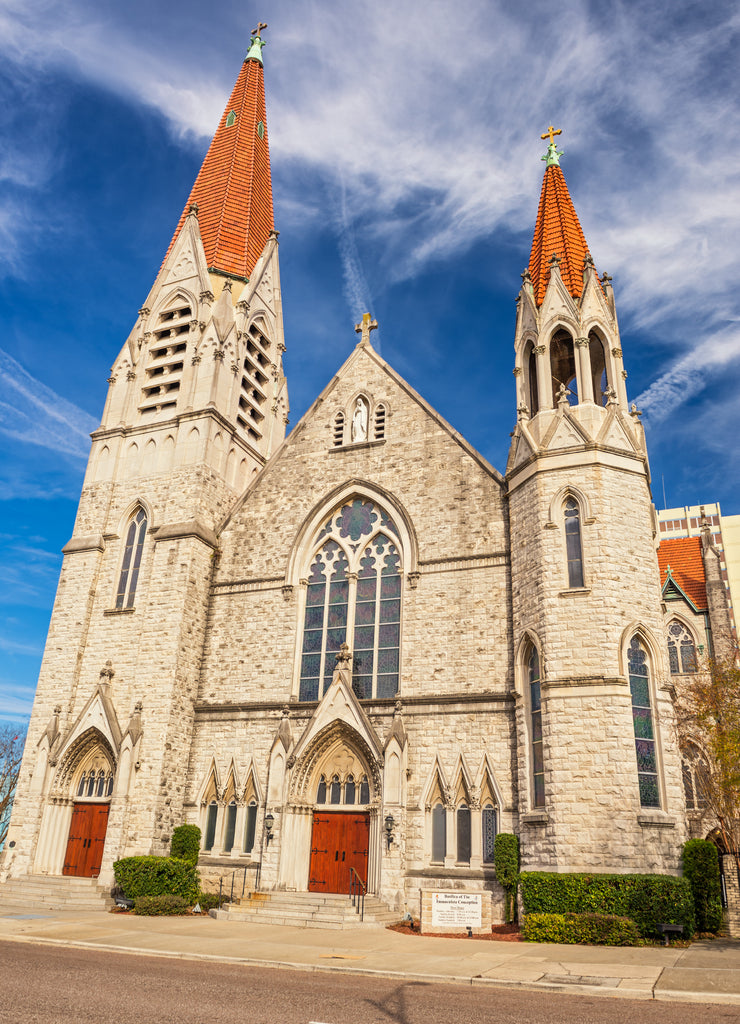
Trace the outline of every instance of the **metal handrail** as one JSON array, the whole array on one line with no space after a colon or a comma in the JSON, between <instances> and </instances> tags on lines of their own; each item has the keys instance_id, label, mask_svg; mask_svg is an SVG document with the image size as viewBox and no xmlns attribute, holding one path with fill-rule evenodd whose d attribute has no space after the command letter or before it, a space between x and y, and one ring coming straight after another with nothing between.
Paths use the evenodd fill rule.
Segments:
<instances>
[{"instance_id":1,"label":"metal handrail","mask_svg":"<svg viewBox=\"0 0 740 1024\"><path fill-rule=\"evenodd\" d=\"M234 892L234 881L237 870L241 871L243 869L239 868L232 871L231 876L230 896L228 902L233 902ZM220 911L223 898L223 885L224 877L228 878L228 875L219 877L219 897L218 908ZM243 871L242 898L244 895L246 886L247 866L244 866Z\"/></svg>"},{"instance_id":2,"label":"metal handrail","mask_svg":"<svg viewBox=\"0 0 740 1024\"><path fill-rule=\"evenodd\" d=\"M360 920L364 921L364 914L365 896L367 891L367 887L355 869L350 866L350 882L349 895L352 905L360 916Z\"/></svg>"}]
</instances>

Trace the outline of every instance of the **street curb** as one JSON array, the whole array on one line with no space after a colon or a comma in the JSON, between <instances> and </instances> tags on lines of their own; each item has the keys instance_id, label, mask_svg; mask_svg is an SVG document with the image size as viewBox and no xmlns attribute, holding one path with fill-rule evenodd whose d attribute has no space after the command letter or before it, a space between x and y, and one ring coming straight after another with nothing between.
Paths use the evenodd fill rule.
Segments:
<instances>
[{"instance_id":1,"label":"street curb","mask_svg":"<svg viewBox=\"0 0 740 1024\"><path fill-rule=\"evenodd\" d=\"M210 954L187 953L176 951L157 951L147 948L28 936L15 936L0 935L0 941L63 947L133 955L228 964L239 966L298 971L309 973L336 973L353 976L384 978L396 981L432 984L450 984L513 989L590 997L594 996L645 1001L670 1001L690 1003L719 1003L727 1005L740 1005L740 994L692 992L622 988L550 982L524 981L491 977L430 974L326 964L310 964Z\"/></svg>"}]
</instances>

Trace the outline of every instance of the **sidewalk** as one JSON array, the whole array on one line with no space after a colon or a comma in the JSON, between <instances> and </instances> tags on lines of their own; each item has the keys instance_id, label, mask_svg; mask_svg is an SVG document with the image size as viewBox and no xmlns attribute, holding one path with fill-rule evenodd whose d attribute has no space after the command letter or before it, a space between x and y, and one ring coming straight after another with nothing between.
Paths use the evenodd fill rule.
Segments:
<instances>
[{"instance_id":1,"label":"sidewalk","mask_svg":"<svg viewBox=\"0 0 740 1024\"><path fill-rule=\"evenodd\" d=\"M686 949L654 947L641 948L599 947L433 938L407 935L383 929L361 928L339 931L218 921L208 917L139 917L98 912L51 911L31 914L20 908L0 907L0 940L49 943L119 952L242 963L246 965L315 971L336 971L413 980L501 986L648 1000L652 999L740 1005L740 940L699 941Z\"/></svg>"}]
</instances>

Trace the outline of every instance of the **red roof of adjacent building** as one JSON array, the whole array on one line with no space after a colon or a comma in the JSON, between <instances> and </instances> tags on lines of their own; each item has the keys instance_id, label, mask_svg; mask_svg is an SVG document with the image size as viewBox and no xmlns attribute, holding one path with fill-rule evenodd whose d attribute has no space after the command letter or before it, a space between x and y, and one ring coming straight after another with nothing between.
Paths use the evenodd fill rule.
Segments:
<instances>
[{"instance_id":1,"label":"red roof of adjacent building","mask_svg":"<svg viewBox=\"0 0 740 1024\"><path fill-rule=\"evenodd\" d=\"M662 587L666 582L668 566L674 581L699 610L707 610L706 578L702 553L701 539L697 537L689 537L663 540L659 545L658 554L661 582Z\"/></svg>"},{"instance_id":2,"label":"red roof of adjacent building","mask_svg":"<svg viewBox=\"0 0 740 1024\"><path fill-rule=\"evenodd\" d=\"M204 160L168 250L168 256L181 229L190 204L197 204L200 230L208 266L229 275L249 278L274 226L271 179L262 63L255 59L249 59L244 62L230 98Z\"/></svg>"},{"instance_id":3,"label":"red roof of adjacent building","mask_svg":"<svg viewBox=\"0 0 740 1024\"><path fill-rule=\"evenodd\" d=\"M549 261L554 254L559 257L561 277L570 294L575 298L579 298L583 290L584 259L589 250L560 166L554 163L545 169L528 269L533 283L535 300L538 306L542 303L550 277Z\"/></svg>"}]
</instances>

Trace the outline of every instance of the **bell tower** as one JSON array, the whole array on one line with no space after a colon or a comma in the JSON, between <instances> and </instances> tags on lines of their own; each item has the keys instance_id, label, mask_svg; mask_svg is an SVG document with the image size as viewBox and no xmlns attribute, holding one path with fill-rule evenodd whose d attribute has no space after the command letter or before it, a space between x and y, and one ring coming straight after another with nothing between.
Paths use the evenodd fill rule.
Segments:
<instances>
[{"instance_id":1,"label":"bell tower","mask_svg":"<svg viewBox=\"0 0 740 1024\"><path fill-rule=\"evenodd\" d=\"M541 138L550 139L531 252L517 301L515 364L517 411L506 474L509 503L516 682L520 749L518 780L523 863L530 869L573 871L677 870L683 828L680 761L671 725L673 717L667 674L648 459L640 412L628 400L616 308L609 275L598 275L561 168L553 126Z\"/></svg>"},{"instance_id":2,"label":"bell tower","mask_svg":"<svg viewBox=\"0 0 740 1024\"><path fill-rule=\"evenodd\" d=\"M70 852L72 803L81 795L100 797L106 808L96 863L82 872L110 882L113 860L128 854L167 853L172 828L180 822L212 571L218 554L218 524L283 441L288 414L277 234L274 225L262 55L264 23L254 33L233 89L155 281L112 368L101 425L95 432L73 534L66 548L27 741L33 770L21 773L4 870L14 876L31 871L55 874L80 869ZM101 776L91 783L85 757Z\"/></svg>"}]
</instances>

